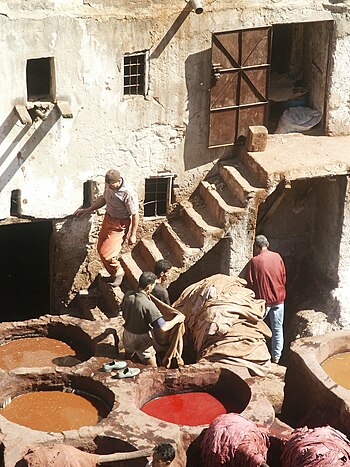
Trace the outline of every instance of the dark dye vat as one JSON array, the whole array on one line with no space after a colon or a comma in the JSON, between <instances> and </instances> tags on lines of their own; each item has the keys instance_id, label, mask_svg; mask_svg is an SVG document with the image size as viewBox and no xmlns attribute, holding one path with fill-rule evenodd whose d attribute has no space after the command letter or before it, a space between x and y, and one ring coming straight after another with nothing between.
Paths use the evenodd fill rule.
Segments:
<instances>
[{"instance_id":1,"label":"dark dye vat","mask_svg":"<svg viewBox=\"0 0 350 467\"><path fill-rule=\"evenodd\" d=\"M57 365L64 366L72 366L81 362L75 355L75 351L67 344L61 341L55 339L44 337L36 337L34 338L26 338L16 339L0 346L0 368L9 370L21 367L29 368L47 366L53 367Z\"/></svg>"},{"instance_id":2,"label":"dark dye vat","mask_svg":"<svg viewBox=\"0 0 350 467\"><path fill-rule=\"evenodd\" d=\"M338 384L347 389L350 389L350 352L345 352L338 354L334 355L326 360L322 365L323 370L331 377L334 382Z\"/></svg>"},{"instance_id":3,"label":"dark dye vat","mask_svg":"<svg viewBox=\"0 0 350 467\"><path fill-rule=\"evenodd\" d=\"M145 413L158 419L180 425L194 426L210 424L217 416L227 413L227 408L223 403L211 394L204 392L190 392L159 397L148 402L140 409Z\"/></svg>"},{"instance_id":4,"label":"dark dye vat","mask_svg":"<svg viewBox=\"0 0 350 467\"><path fill-rule=\"evenodd\" d=\"M69 392L53 391L40 391L23 394L13 399L13 401L0 410L0 414L10 421L23 426L36 430L42 431L59 432L69 430L78 429L83 426L91 426L95 425L108 414L107 407L98 399L89 395L81 395Z\"/></svg>"}]
</instances>

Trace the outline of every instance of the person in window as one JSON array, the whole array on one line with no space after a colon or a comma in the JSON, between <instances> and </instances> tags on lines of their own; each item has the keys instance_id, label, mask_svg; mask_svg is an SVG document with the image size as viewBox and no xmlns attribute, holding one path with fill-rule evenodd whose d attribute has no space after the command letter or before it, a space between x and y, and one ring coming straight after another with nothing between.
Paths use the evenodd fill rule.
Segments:
<instances>
[{"instance_id":1,"label":"person in window","mask_svg":"<svg viewBox=\"0 0 350 467\"><path fill-rule=\"evenodd\" d=\"M161 301L167 304L167 305L171 305L168 290L164 287L164 283L168 280L167 279L168 274L172 266L171 262L165 259L160 259L155 262L154 268L154 272L157 277L156 284L151 294Z\"/></svg>"},{"instance_id":2,"label":"person in window","mask_svg":"<svg viewBox=\"0 0 350 467\"><path fill-rule=\"evenodd\" d=\"M120 285L124 275L124 271L119 262L118 257L123 244L126 239L129 232L128 244L132 245L136 243L136 234L139 220L138 207L138 199L136 193L133 189L124 179L118 170L112 169L105 174L105 186L104 193L94 201L90 207L86 208L81 208L75 211L74 215L80 216L86 214L90 214L96 210L106 205L106 211L98 239L97 249L104 267L110 275L106 280L110 283L112 287L116 287Z\"/></svg>"},{"instance_id":3,"label":"person in window","mask_svg":"<svg viewBox=\"0 0 350 467\"><path fill-rule=\"evenodd\" d=\"M158 333L161 335L174 328L175 325L184 322L185 318L184 314L177 314L171 321L165 321L161 313L151 299L150 296L156 283L157 277L154 273L147 271L142 273L139 279L137 291L129 291L125 293L121 305L122 315L124 319L123 343L126 354L136 354L143 364L157 366L156 356L156 352L151 332L152 329L156 338Z\"/></svg>"}]
</instances>

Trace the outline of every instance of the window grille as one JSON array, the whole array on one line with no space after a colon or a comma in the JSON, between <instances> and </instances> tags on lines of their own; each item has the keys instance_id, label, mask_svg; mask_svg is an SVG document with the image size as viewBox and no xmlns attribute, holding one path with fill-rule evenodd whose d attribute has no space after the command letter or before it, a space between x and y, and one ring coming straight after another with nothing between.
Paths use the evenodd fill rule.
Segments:
<instances>
[{"instance_id":1,"label":"window grille","mask_svg":"<svg viewBox=\"0 0 350 467\"><path fill-rule=\"evenodd\" d=\"M145 71L146 57L144 52L139 54L127 55L124 56L124 95L145 95Z\"/></svg>"},{"instance_id":2,"label":"window grille","mask_svg":"<svg viewBox=\"0 0 350 467\"><path fill-rule=\"evenodd\" d=\"M144 211L144 217L161 217L166 216L171 199L172 177L154 177L145 180L145 188Z\"/></svg>"}]
</instances>

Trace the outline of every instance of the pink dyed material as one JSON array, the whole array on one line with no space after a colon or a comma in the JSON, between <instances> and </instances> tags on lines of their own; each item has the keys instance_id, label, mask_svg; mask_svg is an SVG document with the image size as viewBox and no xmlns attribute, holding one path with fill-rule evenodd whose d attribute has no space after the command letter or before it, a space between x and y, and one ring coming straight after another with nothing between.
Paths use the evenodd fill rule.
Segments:
<instances>
[{"instance_id":1,"label":"pink dyed material","mask_svg":"<svg viewBox=\"0 0 350 467\"><path fill-rule=\"evenodd\" d=\"M211 424L206 432L201 445L201 459L203 467L217 467L223 465L227 467L231 466L238 467L260 467L262 462L266 462L269 440L265 429L257 427L254 423L244 418L238 414L231 413L217 417Z\"/></svg>"},{"instance_id":2,"label":"pink dyed material","mask_svg":"<svg viewBox=\"0 0 350 467\"><path fill-rule=\"evenodd\" d=\"M341 432L329 426L319 427L311 429L305 427L294 430L291 436L282 449L281 462L282 467L295 467L299 466L316 467L327 467L350 466L350 442Z\"/></svg>"},{"instance_id":3,"label":"pink dyed material","mask_svg":"<svg viewBox=\"0 0 350 467\"><path fill-rule=\"evenodd\" d=\"M157 398L150 401L143 406L141 410L145 413L161 420L180 425L195 426L209 424L220 414L226 413L226 409L222 403L214 397L208 393L198 392L176 394Z\"/></svg>"}]
</instances>

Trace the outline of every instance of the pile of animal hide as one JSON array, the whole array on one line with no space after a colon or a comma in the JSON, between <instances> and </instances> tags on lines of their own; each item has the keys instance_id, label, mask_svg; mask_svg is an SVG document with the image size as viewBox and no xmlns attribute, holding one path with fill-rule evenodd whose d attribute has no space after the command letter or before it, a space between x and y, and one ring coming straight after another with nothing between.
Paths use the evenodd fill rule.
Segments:
<instances>
[{"instance_id":1,"label":"pile of animal hide","mask_svg":"<svg viewBox=\"0 0 350 467\"><path fill-rule=\"evenodd\" d=\"M266 343L266 338L271 338L271 331L263 320L265 301L255 299L252 291L245 287L246 281L237 277L217 274L192 285L186 288L173 306L186 315L186 330L191 334L197 356L197 361L207 361L216 363L222 366L237 365L247 367L254 374L261 376L268 374L270 363L270 355Z\"/></svg>"},{"instance_id":2,"label":"pile of animal hide","mask_svg":"<svg viewBox=\"0 0 350 467\"><path fill-rule=\"evenodd\" d=\"M164 356L162 360L162 366L169 368L176 361L177 366L181 366L185 364L182 358L183 346L183 336L185 332L185 326L183 322L175 325L172 329L161 334L155 330L153 332L153 336L155 340L154 345L158 353L159 352L163 352ZM155 297L151 295L152 300L164 317L165 321L171 321L176 315L180 314L178 310L162 302Z\"/></svg>"},{"instance_id":3,"label":"pile of animal hide","mask_svg":"<svg viewBox=\"0 0 350 467\"><path fill-rule=\"evenodd\" d=\"M47 446L36 446L29 450L21 461L17 463L18 466L22 467L56 467L60 466L73 467L96 467L97 463L97 457L77 449L72 446L60 444L61 445Z\"/></svg>"},{"instance_id":4,"label":"pile of animal hide","mask_svg":"<svg viewBox=\"0 0 350 467\"><path fill-rule=\"evenodd\" d=\"M327 467L350 466L350 442L341 432L329 426L311 428L305 427L294 430L291 436L282 448L281 461L282 467L295 467L299 466L316 467Z\"/></svg>"},{"instance_id":5,"label":"pile of animal hide","mask_svg":"<svg viewBox=\"0 0 350 467\"><path fill-rule=\"evenodd\" d=\"M235 413L229 413L217 417L210 425L204 436L201 445L201 466L206 467L228 466L243 467L259 467L266 461L269 444L268 436L264 429L258 427L252 422Z\"/></svg>"}]
</instances>

